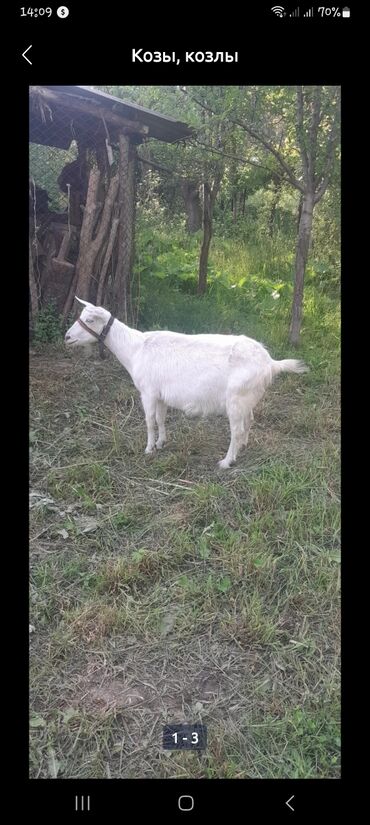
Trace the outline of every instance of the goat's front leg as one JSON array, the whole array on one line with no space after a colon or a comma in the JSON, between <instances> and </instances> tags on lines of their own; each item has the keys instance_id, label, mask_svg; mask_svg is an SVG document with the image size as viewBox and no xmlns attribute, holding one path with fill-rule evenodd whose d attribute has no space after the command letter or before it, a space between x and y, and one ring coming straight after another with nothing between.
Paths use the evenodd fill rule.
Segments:
<instances>
[{"instance_id":1,"label":"goat's front leg","mask_svg":"<svg viewBox=\"0 0 370 825\"><path fill-rule=\"evenodd\" d=\"M145 414L146 423L147 427L147 445L145 450L145 454L152 453L155 447L155 423L156 403L156 399L151 396L142 394L141 398Z\"/></svg>"},{"instance_id":2,"label":"goat's front leg","mask_svg":"<svg viewBox=\"0 0 370 825\"><path fill-rule=\"evenodd\" d=\"M166 441L165 419L167 412L167 406L161 401L157 401L156 408L156 420L158 427L158 439L156 442L156 446L158 449L162 448Z\"/></svg>"}]
</instances>

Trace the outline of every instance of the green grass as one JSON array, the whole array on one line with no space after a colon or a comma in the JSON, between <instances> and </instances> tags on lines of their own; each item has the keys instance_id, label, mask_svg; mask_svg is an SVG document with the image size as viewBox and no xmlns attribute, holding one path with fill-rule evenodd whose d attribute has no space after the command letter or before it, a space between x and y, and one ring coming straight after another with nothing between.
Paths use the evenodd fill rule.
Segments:
<instances>
[{"instance_id":1,"label":"green grass","mask_svg":"<svg viewBox=\"0 0 370 825\"><path fill-rule=\"evenodd\" d=\"M230 472L218 473L216 463L228 446L228 423L218 418L213 425L169 413L169 445L155 457L144 456L145 424L137 393L117 362L72 358L54 348L39 350L31 360L31 497L30 672L31 703L30 768L32 777L316 778L340 776L340 648L339 319L337 303L307 284L302 353L312 368L307 376L284 376L274 383L257 409L248 447ZM240 285L240 301L217 285L216 273L210 297L202 303L187 293L163 291L186 315L186 326L215 327L223 299L222 328L231 323L241 331L244 311L244 332L263 339L277 358L291 354L285 342L288 296L272 305L259 302L272 273L255 274L249 285ZM201 721L208 725L209 743L205 754L166 753L161 750L161 731L164 723ZM253 266L239 246L231 259L230 277L238 279ZM215 273L226 268L229 245L221 241L211 257ZM167 311L154 296L151 311Z\"/></svg>"}]
</instances>

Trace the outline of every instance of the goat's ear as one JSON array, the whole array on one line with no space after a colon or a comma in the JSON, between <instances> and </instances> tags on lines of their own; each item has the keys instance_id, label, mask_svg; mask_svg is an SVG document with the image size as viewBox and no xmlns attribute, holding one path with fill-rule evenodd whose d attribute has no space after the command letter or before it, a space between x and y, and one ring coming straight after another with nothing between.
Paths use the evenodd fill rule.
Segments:
<instances>
[{"instance_id":1,"label":"goat's ear","mask_svg":"<svg viewBox=\"0 0 370 825\"><path fill-rule=\"evenodd\" d=\"M75 296L75 299L80 303L85 306L89 307L93 307L94 305L89 302L86 301L78 298L79 297Z\"/></svg>"}]
</instances>

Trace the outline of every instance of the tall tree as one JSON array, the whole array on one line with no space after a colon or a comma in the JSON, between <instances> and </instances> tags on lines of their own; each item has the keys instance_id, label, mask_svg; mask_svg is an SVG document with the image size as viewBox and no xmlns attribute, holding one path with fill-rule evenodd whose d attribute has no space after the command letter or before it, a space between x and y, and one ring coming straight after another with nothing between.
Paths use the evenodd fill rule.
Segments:
<instances>
[{"instance_id":1,"label":"tall tree","mask_svg":"<svg viewBox=\"0 0 370 825\"><path fill-rule=\"evenodd\" d=\"M309 87L297 86L295 90L295 105L294 138L289 106L290 86L286 91L278 89L266 90L261 88L253 90L246 105L240 107L241 116L229 115L230 121L241 128L253 142L275 161L275 172L284 180L300 192L300 207L295 259L294 290L289 337L292 345L299 344L302 316L304 281L312 231L314 209L326 191L332 174L335 154L340 140L340 91L338 87L313 86Z\"/></svg>"}]
</instances>

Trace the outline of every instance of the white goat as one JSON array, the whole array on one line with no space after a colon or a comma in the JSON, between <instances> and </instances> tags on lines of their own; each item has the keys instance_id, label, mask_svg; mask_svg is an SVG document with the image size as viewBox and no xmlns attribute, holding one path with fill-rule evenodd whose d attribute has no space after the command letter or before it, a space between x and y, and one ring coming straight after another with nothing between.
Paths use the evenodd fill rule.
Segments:
<instances>
[{"instance_id":1,"label":"white goat","mask_svg":"<svg viewBox=\"0 0 370 825\"><path fill-rule=\"evenodd\" d=\"M261 344L243 335L200 334L190 335L166 331L141 332L130 328L116 319L105 309L78 299L85 306L80 317L66 333L65 340L68 346L91 344L93 336L106 346L126 368L140 393L146 420L148 437L145 453L152 453L156 446L159 450L166 441L165 420L168 406L184 411L189 417L219 415L227 415L230 424L231 440L227 455L219 463L220 468L227 469L235 461L242 446L247 444L254 408L275 376L282 372L308 372L304 363L293 359L275 361ZM158 438L155 442L155 420L158 426Z\"/></svg>"}]
</instances>

